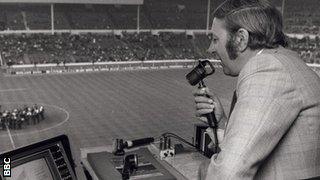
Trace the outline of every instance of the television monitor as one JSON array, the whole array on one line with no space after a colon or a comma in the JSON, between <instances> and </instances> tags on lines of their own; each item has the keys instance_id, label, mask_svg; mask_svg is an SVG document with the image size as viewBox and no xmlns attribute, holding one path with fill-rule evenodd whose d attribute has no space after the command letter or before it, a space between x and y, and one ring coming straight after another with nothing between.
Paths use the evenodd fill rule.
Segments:
<instances>
[{"instance_id":1,"label":"television monitor","mask_svg":"<svg viewBox=\"0 0 320 180\"><path fill-rule=\"evenodd\" d=\"M8 152L4 153L0 155L0 164L1 174L0 178L6 180L62 180L73 180L77 179L75 174L73 161L69 143L68 136L62 135L60 136L43 141L24 147ZM5 177L4 170L6 170L5 166L8 162L8 158L10 158L10 177Z\"/></svg>"}]
</instances>

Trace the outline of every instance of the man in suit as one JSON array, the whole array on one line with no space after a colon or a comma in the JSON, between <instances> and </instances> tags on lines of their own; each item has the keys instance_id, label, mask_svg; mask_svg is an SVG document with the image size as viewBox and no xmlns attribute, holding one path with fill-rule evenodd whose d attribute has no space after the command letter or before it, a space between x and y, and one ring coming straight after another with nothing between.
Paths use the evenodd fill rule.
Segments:
<instances>
[{"instance_id":1,"label":"man in suit","mask_svg":"<svg viewBox=\"0 0 320 180\"><path fill-rule=\"evenodd\" d=\"M301 179L320 178L320 78L299 57L296 53L285 48L288 44L282 29L282 18L280 13L265 0L227 0L216 9L211 30L212 40L208 51L216 54L220 57L224 74L231 76L238 76L236 89L230 115L226 115L218 97L206 88L195 90L196 113L202 120L206 121L203 115L214 111L219 124L219 132L223 132L223 140L221 137L219 144L221 151L213 155L209 161L200 165L199 178L211 180L246 179ZM214 135L209 128L209 134Z\"/></svg>"}]
</instances>

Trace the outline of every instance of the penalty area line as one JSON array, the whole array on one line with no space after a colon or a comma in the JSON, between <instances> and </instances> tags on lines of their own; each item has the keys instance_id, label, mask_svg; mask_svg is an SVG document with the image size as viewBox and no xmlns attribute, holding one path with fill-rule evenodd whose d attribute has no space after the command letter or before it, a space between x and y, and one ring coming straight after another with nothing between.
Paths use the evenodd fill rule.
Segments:
<instances>
[{"instance_id":1,"label":"penalty area line","mask_svg":"<svg viewBox=\"0 0 320 180\"><path fill-rule=\"evenodd\" d=\"M11 133L7 124L6 123L6 128L11 142L13 149L16 149L16 147L12 137Z\"/></svg>"}]
</instances>

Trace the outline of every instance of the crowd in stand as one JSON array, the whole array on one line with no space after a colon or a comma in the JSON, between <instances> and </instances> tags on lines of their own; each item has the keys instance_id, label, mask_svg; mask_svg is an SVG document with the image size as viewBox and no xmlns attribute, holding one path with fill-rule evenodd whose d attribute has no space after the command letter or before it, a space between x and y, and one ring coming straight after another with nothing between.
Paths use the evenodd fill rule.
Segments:
<instances>
[{"instance_id":1,"label":"crowd in stand","mask_svg":"<svg viewBox=\"0 0 320 180\"><path fill-rule=\"evenodd\" d=\"M126 34L111 35L83 34L76 35L68 33L51 35L37 34L4 35L0 36L0 49L2 64L6 65L19 64L66 63L85 62L118 61L149 60L178 59L192 59L217 58L206 52L210 42L206 35L196 35L191 37L184 34L162 33L154 35L150 33ZM55 18L54 23L56 29L135 29L137 25L137 6L129 5L56 4L54 10ZM206 29L207 0L146 0L140 7L140 29ZM302 0L285 1L284 18L285 33L312 34L318 36L314 39L307 38L299 39L291 38L291 48L298 51L301 57L308 63L320 63L319 37L320 33L320 13L317 9L320 5L320 0L310 0L302 2ZM38 5L26 4L21 5L9 4L0 4L0 30L18 30L51 29L51 23L50 6L45 4ZM220 4L222 0L218 0L211 4L211 12L215 9L216 5ZM281 9L282 1L270 0Z\"/></svg>"},{"instance_id":2,"label":"crowd in stand","mask_svg":"<svg viewBox=\"0 0 320 180\"><path fill-rule=\"evenodd\" d=\"M1 44L0 49L2 59L6 65L19 64L25 64L62 63L89 62L116 61L130 61L174 59L193 59L216 58L212 54L208 54L206 51L211 40L204 34L191 35L171 33L162 33L154 35L150 33L130 34L126 33L118 35L104 34L81 34L77 35L66 33L64 34L57 34L53 35L37 34L28 35L24 34L20 35L0 35L0 42ZM290 38L290 47L298 52L303 59L308 63L315 63L320 64L320 42L319 37L312 39L307 37L300 39L294 38Z\"/></svg>"},{"instance_id":3,"label":"crowd in stand","mask_svg":"<svg viewBox=\"0 0 320 180\"><path fill-rule=\"evenodd\" d=\"M65 63L76 62L83 62L118 61L149 60L199 58L206 58L207 56L203 53L209 42L208 39L206 44L201 47L201 45L196 45L194 39L188 39L185 34L178 35L171 33L156 35L151 35L151 33L142 33L138 34L124 34L122 38L117 36L109 35L86 34L78 35L67 34L45 35L38 34L28 35L18 35L0 36L0 42L3 46L0 47L2 57L5 62L11 62L14 64L29 64L50 63L67 62Z\"/></svg>"},{"instance_id":4,"label":"crowd in stand","mask_svg":"<svg viewBox=\"0 0 320 180\"><path fill-rule=\"evenodd\" d=\"M10 111L8 110L4 110L0 115L0 127L2 130L6 130L7 126L10 129L21 129L29 125L34 125L45 119L44 112L44 108L43 106L39 106L36 104L31 107L26 106L22 108L17 108Z\"/></svg>"},{"instance_id":5,"label":"crowd in stand","mask_svg":"<svg viewBox=\"0 0 320 180\"><path fill-rule=\"evenodd\" d=\"M55 19L54 23L56 29L133 29L137 28L137 6L133 5L120 5L68 4L56 4L54 9ZM146 0L140 7L140 29L206 29L207 6L208 0L152 0ZM22 4L18 5L12 4L0 4L0 30L24 30L29 29L33 30L40 29L51 29L51 16L50 5L44 4L39 5L29 4ZM320 0L310 0L306 1L298 0L285 1L284 18L284 24L286 33L320 34L320 12L318 8L320 5ZM223 0L216 0L211 5L212 12ZM274 0L270 0L281 10L282 1Z\"/></svg>"},{"instance_id":6,"label":"crowd in stand","mask_svg":"<svg viewBox=\"0 0 320 180\"><path fill-rule=\"evenodd\" d=\"M286 1L284 12L284 19L285 29L286 33L293 33L314 34L320 34L320 13L319 9L320 5L320 1L318 0L310 0L306 1L298 0L289 0L291 1Z\"/></svg>"},{"instance_id":7,"label":"crowd in stand","mask_svg":"<svg viewBox=\"0 0 320 180\"><path fill-rule=\"evenodd\" d=\"M313 63L320 64L320 36L316 36L316 38L314 39L309 38L311 37L306 36L301 39L295 38L290 38L290 47L297 52L298 52L302 59L307 63Z\"/></svg>"}]
</instances>

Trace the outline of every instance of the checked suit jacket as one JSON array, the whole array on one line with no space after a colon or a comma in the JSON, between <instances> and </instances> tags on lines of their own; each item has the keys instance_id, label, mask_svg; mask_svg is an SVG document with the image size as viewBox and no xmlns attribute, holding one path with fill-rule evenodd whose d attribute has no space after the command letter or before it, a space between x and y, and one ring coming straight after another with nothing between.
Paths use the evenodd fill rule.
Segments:
<instances>
[{"instance_id":1,"label":"checked suit jacket","mask_svg":"<svg viewBox=\"0 0 320 180\"><path fill-rule=\"evenodd\" d=\"M239 75L236 89L237 95L237 101L229 118L225 132L224 139L220 144L221 152L212 156L208 168L206 180L251 179L265 179L269 180L286 179L290 180L295 179L304 179L320 177L320 77L306 65L298 56L295 52L280 47L275 49L266 49L260 54L250 59L243 68Z\"/></svg>"}]
</instances>

